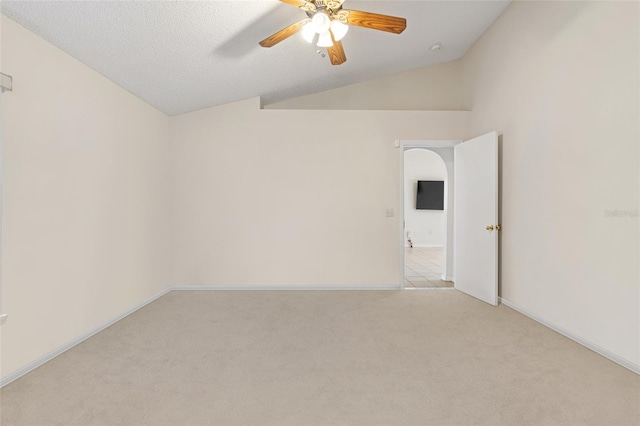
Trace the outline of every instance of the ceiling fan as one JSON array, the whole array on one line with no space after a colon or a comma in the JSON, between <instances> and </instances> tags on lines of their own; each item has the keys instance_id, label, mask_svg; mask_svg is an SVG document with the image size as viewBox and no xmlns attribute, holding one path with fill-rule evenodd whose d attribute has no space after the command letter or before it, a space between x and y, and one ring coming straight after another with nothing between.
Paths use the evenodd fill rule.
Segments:
<instances>
[{"instance_id":1,"label":"ceiling fan","mask_svg":"<svg viewBox=\"0 0 640 426\"><path fill-rule=\"evenodd\" d=\"M346 0L280 0L280 1L303 10L308 17L281 30L261 41L259 45L267 48L275 45L301 31L304 39L310 43L316 41L317 46L326 47L332 65L340 65L346 61L346 56L341 41L347 32L350 25L399 34L403 32L406 27L406 19L397 17L353 10L343 9L341 4Z\"/></svg>"}]
</instances>

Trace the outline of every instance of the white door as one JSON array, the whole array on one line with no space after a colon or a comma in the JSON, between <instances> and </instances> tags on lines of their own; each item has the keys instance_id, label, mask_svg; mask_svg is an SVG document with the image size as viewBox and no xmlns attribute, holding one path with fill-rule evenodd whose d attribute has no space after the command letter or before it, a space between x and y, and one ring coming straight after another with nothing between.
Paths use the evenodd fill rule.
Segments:
<instances>
[{"instance_id":1,"label":"white door","mask_svg":"<svg viewBox=\"0 0 640 426\"><path fill-rule=\"evenodd\" d=\"M455 288L490 304L498 306L498 231L497 227L498 223L498 137L496 131L456 145L454 149L455 166L454 175L455 190L454 194Z\"/></svg>"}]
</instances>

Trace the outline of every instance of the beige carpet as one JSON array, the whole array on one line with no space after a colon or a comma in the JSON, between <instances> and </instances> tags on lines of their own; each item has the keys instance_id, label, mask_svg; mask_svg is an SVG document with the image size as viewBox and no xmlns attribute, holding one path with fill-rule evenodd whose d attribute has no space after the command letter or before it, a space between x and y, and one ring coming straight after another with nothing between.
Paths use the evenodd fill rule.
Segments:
<instances>
[{"instance_id":1,"label":"beige carpet","mask_svg":"<svg viewBox=\"0 0 640 426\"><path fill-rule=\"evenodd\" d=\"M1 390L1 425L351 425L529 425L636 425L640 424L640 377L504 306L494 308L455 291L401 291L234 291L172 292Z\"/></svg>"}]
</instances>

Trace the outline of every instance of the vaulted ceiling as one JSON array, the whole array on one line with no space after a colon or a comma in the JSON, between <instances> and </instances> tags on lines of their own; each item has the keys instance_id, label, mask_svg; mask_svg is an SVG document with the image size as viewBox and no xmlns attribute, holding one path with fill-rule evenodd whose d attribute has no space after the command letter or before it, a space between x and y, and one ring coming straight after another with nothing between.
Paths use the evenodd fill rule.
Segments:
<instances>
[{"instance_id":1,"label":"vaulted ceiling","mask_svg":"<svg viewBox=\"0 0 640 426\"><path fill-rule=\"evenodd\" d=\"M261 95L266 104L460 58L508 5L510 1L385 1L345 0L345 8L403 17L407 19L407 29L399 35L352 26L343 41L348 62L333 67L320 49L296 35L269 49L258 47L258 41L307 16L301 10L276 0L246 1L5 1L1 3L2 13L48 41L135 95L168 114L173 115ZM442 48L433 52L430 47L441 42Z\"/></svg>"}]
</instances>

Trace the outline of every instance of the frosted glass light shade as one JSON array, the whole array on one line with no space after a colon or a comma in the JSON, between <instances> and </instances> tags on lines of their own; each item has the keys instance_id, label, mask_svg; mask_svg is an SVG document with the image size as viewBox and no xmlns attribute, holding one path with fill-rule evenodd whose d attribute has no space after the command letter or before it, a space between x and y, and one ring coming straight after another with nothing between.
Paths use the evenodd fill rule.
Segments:
<instances>
[{"instance_id":1,"label":"frosted glass light shade","mask_svg":"<svg viewBox=\"0 0 640 426\"><path fill-rule=\"evenodd\" d=\"M329 30L331 25L331 21L329 17L326 13L322 12L317 12L312 18L312 24L314 25L316 33L320 34L324 33Z\"/></svg>"},{"instance_id":2,"label":"frosted glass light shade","mask_svg":"<svg viewBox=\"0 0 640 426\"><path fill-rule=\"evenodd\" d=\"M301 33L304 40L308 42L308 43L312 43L316 34L315 27L312 22L309 22L303 26Z\"/></svg>"},{"instance_id":3,"label":"frosted glass light shade","mask_svg":"<svg viewBox=\"0 0 640 426\"><path fill-rule=\"evenodd\" d=\"M329 47L333 46L333 41L332 43L331 35L329 31L320 34L319 37L318 41L317 46L322 47Z\"/></svg>"},{"instance_id":4,"label":"frosted glass light shade","mask_svg":"<svg viewBox=\"0 0 640 426\"><path fill-rule=\"evenodd\" d=\"M332 20L334 21L331 21L331 30L333 34L336 41L340 41L346 34L349 28L349 26L343 23L336 20Z\"/></svg>"}]
</instances>

